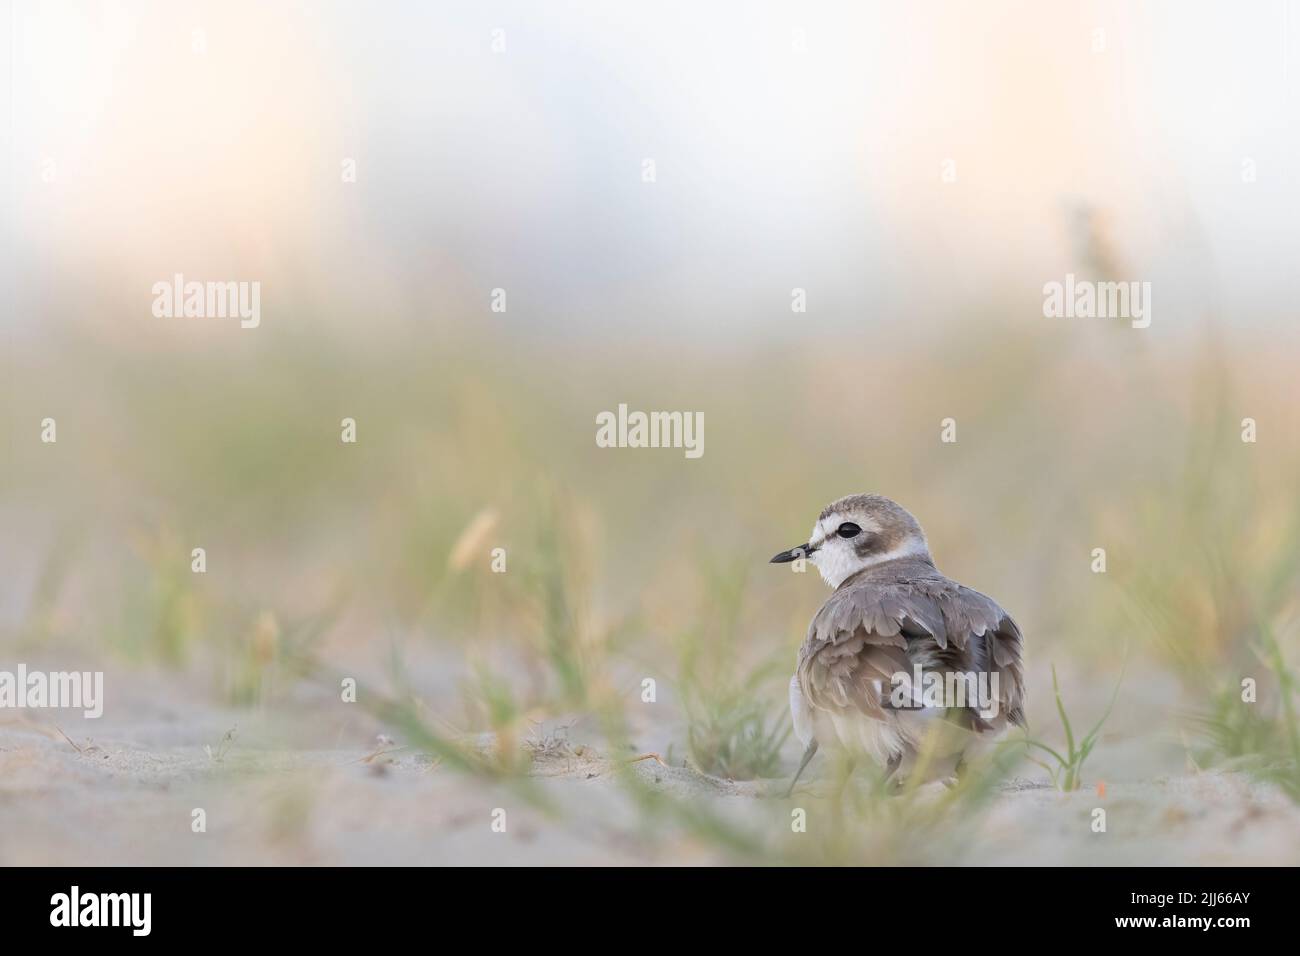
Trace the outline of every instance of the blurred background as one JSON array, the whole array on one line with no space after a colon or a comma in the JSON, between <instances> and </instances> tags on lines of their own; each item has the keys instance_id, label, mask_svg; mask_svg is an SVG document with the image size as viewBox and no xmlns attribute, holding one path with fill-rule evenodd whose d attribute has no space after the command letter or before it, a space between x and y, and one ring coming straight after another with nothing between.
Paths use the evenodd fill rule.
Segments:
<instances>
[{"instance_id":1,"label":"blurred background","mask_svg":"<svg viewBox=\"0 0 1300 956\"><path fill-rule=\"evenodd\" d=\"M16 725L0 750L12 796L0 861L199 862L944 862L959 857L942 824L989 827L963 851L971 862L1291 860L1299 846L1294 701L1300 549L1297 276L1296 3L656 3L12 3L5 5L4 375L0 485L0 664L105 670L106 718L60 724L75 746ZM1007 801L986 787L931 805L866 800L853 841L791 843L788 805L743 798L794 769L785 687L807 622L827 593L818 578L765 562L801 540L825 502L861 490L890 495L920 517L940 569L1008 607L1027 637L1031 729L1077 772L1028 749L986 779L1030 781L1039 829L1012 857L996 826ZM1168 842L1100 847L1075 834L1069 791L1118 784L1218 774L1213 821L1146 790L1141 829ZM594 417L618 408L702 411L706 453L596 447ZM1151 323L1043 316L1044 283L1078 278L1151 282ZM152 285L179 272L189 280L261 282L261 321L154 317ZM263 821L252 836L233 824L217 848L141 834L195 791ZM456 839L503 790L537 819L531 846ZM1111 709L1085 767L1072 760L1052 689L1053 666L1077 737ZM391 778L353 780L334 757L352 751L371 768L377 734L396 742ZM80 766L89 733L105 748L118 790ZM237 723L244 774L203 753ZM457 787L451 822L420 812ZM575 784L589 773L618 782L598 799ZM106 846L90 851L80 835L93 817ZM339 702L341 677L358 680L358 705ZM1242 678L1258 681L1258 702L1241 704ZM340 442L341 419L357 421L357 443ZM57 443L41 442L42 419L57 420ZM574 820L606 820L595 837Z\"/></svg>"}]
</instances>

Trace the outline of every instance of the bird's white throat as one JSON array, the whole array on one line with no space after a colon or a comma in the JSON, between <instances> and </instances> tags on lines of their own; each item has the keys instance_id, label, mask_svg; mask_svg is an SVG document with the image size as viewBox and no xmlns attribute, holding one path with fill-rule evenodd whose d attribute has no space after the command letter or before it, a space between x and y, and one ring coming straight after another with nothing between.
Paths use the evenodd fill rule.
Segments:
<instances>
[{"instance_id":1,"label":"bird's white throat","mask_svg":"<svg viewBox=\"0 0 1300 956\"><path fill-rule=\"evenodd\" d=\"M833 589L838 587L851 576L869 567L906 557L929 557L928 545L923 537L913 535L904 540L901 544L888 551L863 557L858 555L850 543L833 537L828 539L823 547L813 553L809 558L816 567L825 583Z\"/></svg>"}]
</instances>

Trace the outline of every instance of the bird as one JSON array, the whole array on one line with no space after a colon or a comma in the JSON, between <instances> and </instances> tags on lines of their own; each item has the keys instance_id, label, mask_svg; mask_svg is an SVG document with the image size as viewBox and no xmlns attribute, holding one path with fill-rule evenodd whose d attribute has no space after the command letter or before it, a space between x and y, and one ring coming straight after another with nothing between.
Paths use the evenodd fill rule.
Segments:
<instances>
[{"instance_id":1,"label":"bird","mask_svg":"<svg viewBox=\"0 0 1300 956\"><path fill-rule=\"evenodd\" d=\"M950 781L961 773L964 757L978 744L995 738L1010 725L1025 727L1023 637L1014 619L994 600L943 575L934 563L925 534L915 516L894 501L879 494L854 494L836 500L821 511L806 543L773 556L771 564L810 560L833 591L811 621L796 658L796 668L789 684L789 702L795 734L806 747L786 797L820 747L839 754L847 767L842 785L856 760L865 757L877 764L893 788L940 779Z\"/></svg>"}]
</instances>

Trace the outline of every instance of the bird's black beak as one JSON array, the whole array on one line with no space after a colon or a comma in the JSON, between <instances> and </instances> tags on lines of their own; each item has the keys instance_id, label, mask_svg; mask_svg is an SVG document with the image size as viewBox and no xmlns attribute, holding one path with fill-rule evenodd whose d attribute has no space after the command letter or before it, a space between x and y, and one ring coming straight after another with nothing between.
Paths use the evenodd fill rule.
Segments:
<instances>
[{"instance_id":1,"label":"bird's black beak","mask_svg":"<svg viewBox=\"0 0 1300 956\"><path fill-rule=\"evenodd\" d=\"M769 563L788 563L807 557L817 549L811 548L808 544L804 544L780 553L771 558Z\"/></svg>"}]
</instances>

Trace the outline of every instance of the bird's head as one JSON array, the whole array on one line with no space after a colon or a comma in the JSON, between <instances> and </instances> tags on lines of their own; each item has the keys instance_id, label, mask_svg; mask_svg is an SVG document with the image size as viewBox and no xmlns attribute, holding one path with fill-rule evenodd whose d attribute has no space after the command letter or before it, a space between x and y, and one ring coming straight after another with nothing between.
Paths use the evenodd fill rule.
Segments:
<instances>
[{"instance_id":1,"label":"bird's head","mask_svg":"<svg viewBox=\"0 0 1300 956\"><path fill-rule=\"evenodd\" d=\"M842 498L827 506L818 517L807 543L775 555L771 563L784 563L806 558L814 564L828 585L835 588L852 575L870 566L905 557L931 560L925 535L916 519L905 509L893 501L880 495L858 494Z\"/></svg>"}]
</instances>

